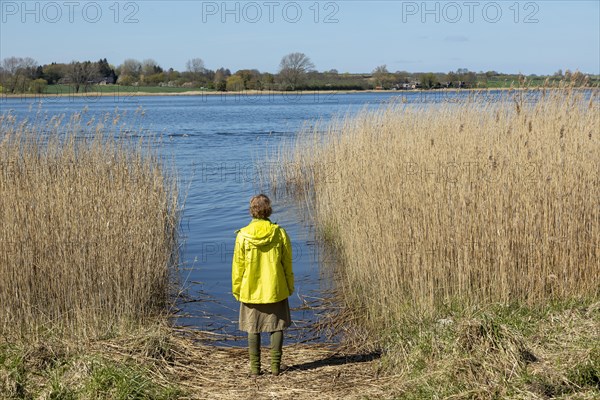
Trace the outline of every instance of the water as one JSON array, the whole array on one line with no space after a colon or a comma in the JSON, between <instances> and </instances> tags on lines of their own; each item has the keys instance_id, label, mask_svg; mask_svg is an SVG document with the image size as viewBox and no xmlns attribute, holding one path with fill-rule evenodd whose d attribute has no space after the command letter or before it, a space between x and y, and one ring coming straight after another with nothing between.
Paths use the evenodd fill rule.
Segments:
<instances>
[{"instance_id":1,"label":"water","mask_svg":"<svg viewBox=\"0 0 600 400\"><path fill-rule=\"evenodd\" d=\"M179 305L181 309L178 323L224 335L223 340L228 343L244 336L237 329L238 304L231 295L231 262L236 230L249 223L248 200L256 192L255 177L257 169L265 166L260 161L269 149L274 149L282 140L291 139L306 121L329 120L335 115L356 112L365 107L374 107L402 96L407 104L427 104L462 98L464 94L412 93L391 92L387 93L324 94L244 96L195 96L107 97L95 98L69 97L42 99L0 99L0 113L10 112L20 118L30 117L39 109L46 119L56 115L78 112L87 107L86 119L119 110L129 115L124 119L135 133L142 128L160 134L162 143L161 152L172 157L176 166L186 198L181 230L185 243L182 260L182 285L185 295ZM309 231L292 205L275 202L271 220L286 228L293 242L296 292L290 299L292 318L296 322L295 340L308 340L305 327L314 317L312 311L301 306L318 299L324 284L320 279L315 246Z\"/></svg>"}]
</instances>

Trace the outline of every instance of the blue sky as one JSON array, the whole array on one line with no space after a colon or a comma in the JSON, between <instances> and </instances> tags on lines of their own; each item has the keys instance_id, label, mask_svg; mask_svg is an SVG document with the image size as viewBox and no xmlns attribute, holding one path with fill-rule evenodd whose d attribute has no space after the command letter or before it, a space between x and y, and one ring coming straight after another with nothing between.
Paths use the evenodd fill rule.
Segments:
<instances>
[{"instance_id":1,"label":"blue sky","mask_svg":"<svg viewBox=\"0 0 600 400\"><path fill-rule=\"evenodd\" d=\"M31 57L42 63L106 59L116 66L127 58L144 59L151 58L164 68L183 70L189 58L202 58L207 68L215 69L223 66L231 69L254 68L264 72L276 72L280 60L285 54L298 51L309 55L319 72L335 68L340 72L371 72L377 65L386 64L389 70L426 71L445 72L463 67L475 71L495 70L499 72L549 74L561 69L579 70L600 75L600 1L428 1L285 1L269 0L228 2L216 1L88 1L68 0L27 2L0 0L0 59L11 56Z\"/></svg>"}]
</instances>

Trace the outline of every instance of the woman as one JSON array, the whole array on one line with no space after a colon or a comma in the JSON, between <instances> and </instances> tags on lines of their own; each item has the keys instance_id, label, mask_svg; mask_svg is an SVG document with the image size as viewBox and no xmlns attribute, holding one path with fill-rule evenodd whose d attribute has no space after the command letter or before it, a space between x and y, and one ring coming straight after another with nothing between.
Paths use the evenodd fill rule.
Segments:
<instances>
[{"instance_id":1,"label":"woman","mask_svg":"<svg viewBox=\"0 0 600 400\"><path fill-rule=\"evenodd\" d=\"M288 298L294 291L294 278L292 270L292 251L290 239L284 229L268 220L272 212L270 199L261 193L250 200L250 213L253 218L249 225L237 231L232 267L232 292L236 300L240 301L239 329L248 332L248 339L251 375L260 375L260 332L269 332L271 344L271 371L273 375L279 375L282 355L283 330L290 326L291 320Z\"/></svg>"}]
</instances>

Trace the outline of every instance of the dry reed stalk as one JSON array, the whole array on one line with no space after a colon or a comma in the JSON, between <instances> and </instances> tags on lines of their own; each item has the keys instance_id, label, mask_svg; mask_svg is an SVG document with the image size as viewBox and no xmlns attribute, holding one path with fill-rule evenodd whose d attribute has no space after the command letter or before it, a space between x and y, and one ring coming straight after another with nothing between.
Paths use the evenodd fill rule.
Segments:
<instances>
[{"instance_id":1,"label":"dry reed stalk","mask_svg":"<svg viewBox=\"0 0 600 400\"><path fill-rule=\"evenodd\" d=\"M90 120L85 112L74 115L67 121L57 117L45 122L39 114L31 121L18 121L11 113L0 116L0 331L4 334L27 334L39 331L56 330L87 336L107 334L129 324L136 325L167 312L170 287L178 261L177 232L179 207L176 180L153 149L151 141L128 138L123 132L119 120L123 115L107 115L100 121Z\"/></svg>"},{"instance_id":2,"label":"dry reed stalk","mask_svg":"<svg viewBox=\"0 0 600 400\"><path fill-rule=\"evenodd\" d=\"M299 197L313 217L321 236L338 255L337 269L338 283L347 303L362 313L368 327L380 333L386 327L392 328L409 315L433 315L453 304L472 305L519 302L537 306L553 300L593 298L600 296L600 185L599 181L600 125L597 90L583 92L567 89L547 89L531 93L537 101L526 103L522 92L508 93L506 98L493 102L473 95L461 103L421 107L404 104L395 104L303 130L295 144L281 149L271 160L283 164L283 169L270 177L273 186Z\"/></svg>"}]
</instances>

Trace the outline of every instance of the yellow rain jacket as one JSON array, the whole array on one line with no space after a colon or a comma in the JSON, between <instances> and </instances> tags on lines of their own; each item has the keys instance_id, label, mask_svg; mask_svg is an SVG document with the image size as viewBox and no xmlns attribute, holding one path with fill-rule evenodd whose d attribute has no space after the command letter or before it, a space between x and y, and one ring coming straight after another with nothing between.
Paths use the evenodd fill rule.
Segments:
<instances>
[{"instance_id":1,"label":"yellow rain jacket","mask_svg":"<svg viewBox=\"0 0 600 400\"><path fill-rule=\"evenodd\" d=\"M285 230L267 219L253 219L249 225L237 231L232 266L232 292L236 300L244 303L259 304L277 303L289 297L294 292L294 278L292 270L292 249L290 240Z\"/></svg>"}]
</instances>

